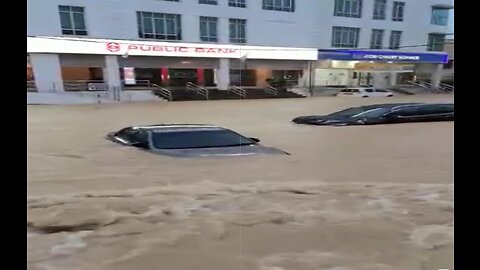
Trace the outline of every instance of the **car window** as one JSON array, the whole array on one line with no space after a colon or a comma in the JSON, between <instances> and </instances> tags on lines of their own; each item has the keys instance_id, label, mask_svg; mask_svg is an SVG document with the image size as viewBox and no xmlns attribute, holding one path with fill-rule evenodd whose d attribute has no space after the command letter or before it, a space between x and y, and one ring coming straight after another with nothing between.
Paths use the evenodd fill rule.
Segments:
<instances>
[{"instance_id":1,"label":"car window","mask_svg":"<svg viewBox=\"0 0 480 270\"><path fill-rule=\"evenodd\" d=\"M451 113L455 110L454 109L452 104L434 104L436 105L431 105L423 106L421 109L422 114L440 114Z\"/></svg>"},{"instance_id":2,"label":"car window","mask_svg":"<svg viewBox=\"0 0 480 270\"><path fill-rule=\"evenodd\" d=\"M365 89L365 91L370 93L375 91L372 90L374 89Z\"/></svg>"},{"instance_id":3,"label":"car window","mask_svg":"<svg viewBox=\"0 0 480 270\"><path fill-rule=\"evenodd\" d=\"M396 114L400 116L406 117L411 116L416 116L421 114L420 110L418 106L411 106L407 107L401 108L394 112L394 114Z\"/></svg>"},{"instance_id":4,"label":"car window","mask_svg":"<svg viewBox=\"0 0 480 270\"><path fill-rule=\"evenodd\" d=\"M354 92L357 93L361 91L358 89L351 89L351 92Z\"/></svg>"},{"instance_id":5,"label":"car window","mask_svg":"<svg viewBox=\"0 0 480 270\"><path fill-rule=\"evenodd\" d=\"M383 89L375 89L376 92L389 92Z\"/></svg>"},{"instance_id":6,"label":"car window","mask_svg":"<svg viewBox=\"0 0 480 270\"><path fill-rule=\"evenodd\" d=\"M152 140L154 148L159 149L178 149L201 148L223 147L255 144L255 142L232 131L228 130L201 130L197 131L185 131L163 132L152 132Z\"/></svg>"},{"instance_id":7,"label":"car window","mask_svg":"<svg viewBox=\"0 0 480 270\"><path fill-rule=\"evenodd\" d=\"M348 93L352 91L352 89L345 89L340 92L347 93Z\"/></svg>"}]
</instances>

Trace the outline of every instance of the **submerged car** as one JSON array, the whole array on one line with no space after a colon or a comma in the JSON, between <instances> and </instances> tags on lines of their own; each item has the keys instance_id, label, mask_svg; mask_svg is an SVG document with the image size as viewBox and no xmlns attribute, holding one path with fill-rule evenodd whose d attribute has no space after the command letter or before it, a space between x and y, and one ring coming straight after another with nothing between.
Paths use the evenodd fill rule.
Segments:
<instances>
[{"instance_id":1,"label":"submerged car","mask_svg":"<svg viewBox=\"0 0 480 270\"><path fill-rule=\"evenodd\" d=\"M336 96L343 97L361 97L365 98L370 97L391 97L393 96L393 92L384 89L380 89L369 87L358 87L354 88L347 88L340 91Z\"/></svg>"},{"instance_id":2,"label":"submerged car","mask_svg":"<svg viewBox=\"0 0 480 270\"><path fill-rule=\"evenodd\" d=\"M350 108L324 116L318 115L296 117L291 121L298 124L321 125L339 126L352 125L362 125L385 124L397 123L416 122L449 121L454 121L454 104L438 104L416 103L396 103L392 104L380 104L355 107Z\"/></svg>"},{"instance_id":3,"label":"submerged car","mask_svg":"<svg viewBox=\"0 0 480 270\"><path fill-rule=\"evenodd\" d=\"M124 128L116 132L108 133L107 139L123 145L136 147L147 150L151 152L176 157L204 157L227 156L244 156L262 154L288 154L286 152L273 148L263 146L259 144L260 140L255 138L247 138L231 130L221 127L206 125L175 124L169 125L165 124L161 125L133 126Z\"/></svg>"}]
</instances>

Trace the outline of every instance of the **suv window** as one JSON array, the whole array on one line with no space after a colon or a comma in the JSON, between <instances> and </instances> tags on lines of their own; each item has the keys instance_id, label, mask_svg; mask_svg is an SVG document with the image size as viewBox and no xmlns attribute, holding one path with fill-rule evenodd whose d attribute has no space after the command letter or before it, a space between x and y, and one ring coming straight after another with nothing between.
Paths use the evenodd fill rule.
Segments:
<instances>
[{"instance_id":1,"label":"suv window","mask_svg":"<svg viewBox=\"0 0 480 270\"><path fill-rule=\"evenodd\" d=\"M365 89L365 92L369 92L370 93L375 91L372 89Z\"/></svg>"},{"instance_id":2,"label":"suv window","mask_svg":"<svg viewBox=\"0 0 480 270\"><path fill-rule=\"evenodd\" d=\"M376 92L389 92L383 89L375 89Z\"/></svg>"},{"instance_id":3,"label":"suv window","mask_svg":"<svg viewBox=\"0 0 480 270\"><path fill-rule=\"evenodd\" d=\"M424 106L421 110L422 114L439 114L452 113L454 110L453 105L449 104L444 104L446 105L441 104L437 104L435 105L430 105Z\"/></svg>"},{"instance_id":4,"label":"suv window","mask_svg":"<svg viewBox=\"0 0 480 270\"><path fill-rule=\"evenodd\" d=\"M395 114L406 117L411 116L416 116L421 114L420 109L421 108L417 107L410 106L408 107L401 108L393 112Z\"/></svg>"}]
</instances>

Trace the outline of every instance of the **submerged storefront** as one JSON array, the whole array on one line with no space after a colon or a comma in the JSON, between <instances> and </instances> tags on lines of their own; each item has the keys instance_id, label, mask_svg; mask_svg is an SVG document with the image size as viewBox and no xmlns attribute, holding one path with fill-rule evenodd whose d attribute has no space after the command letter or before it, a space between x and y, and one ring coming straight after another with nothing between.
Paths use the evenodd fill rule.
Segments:
<instances>
[{"instance_id":1,"label":"submerged storefront","mask_svg":"<svg viewBox=\"0 0 480 270\"><path fill-rule=\"evenodd\" d=\"M443 63L444 64L448 62L448 56L446 53L426 52L414 52L367 50L351 50L341 49L333 50L318 50L318 60L312 69L311 76L311 81L314 86L349 86L372 85L376 87L385 87L416 80L420 74L424 79L426 75L434 87L438 86L441 81Z\"/></svg>"},{"instance_id":2,"label":"submerged storefront","mask_svg":"<svg viewBox=\"0 0 480 270\"><path fill-rule=\"evenodd\" d=\"M192 82L199 85L216 87L221 90L227 90L230 85L257 86L262 86L266 84L267 80L279 77L299 79L307 70L309 61L317 60L317 49L309 48L296 48L232 45L163 42L151 41L96 39L62 37L27 37L27 51L30 61L27 65L27 73L33 74L31 78L38 92L61 92L69 90L70 81L90 81L104 85L106 89L118 89L146 82L173 88L178 87L184 87L187 82Z\"/></svg>"}]
</instances>

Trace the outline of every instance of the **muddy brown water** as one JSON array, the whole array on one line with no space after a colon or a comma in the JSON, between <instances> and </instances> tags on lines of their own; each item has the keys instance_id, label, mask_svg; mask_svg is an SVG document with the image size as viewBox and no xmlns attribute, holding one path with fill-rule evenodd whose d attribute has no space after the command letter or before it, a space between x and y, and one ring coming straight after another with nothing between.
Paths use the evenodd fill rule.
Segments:
<instances>
[{"instance_id":1,"label":"muddy brown water","mask_svg":"<svg viewBox=\"0 0 480 270\"><path fill-rule=\"evenodd\" d=\"M324 97L303 99L193 102L156 102L128 104L63 106L27 106L27 205L28 269L210 269L294 270L421 269L453 268L453 122L346 127L323 127L294 125L289 121L298 115L324 114L355 105L388 102L454 102L450 95L432 95L366 99ZM268 156L204 159L177 159L155 155L104 140L107 133L129 125L159 123L207 123L231 128L247 136L260 138L262 144L290 152L291 156Z\"/></svg>"}]
</instances>

